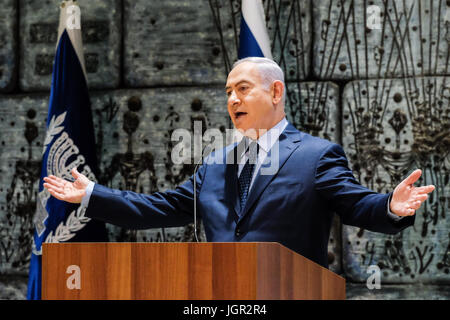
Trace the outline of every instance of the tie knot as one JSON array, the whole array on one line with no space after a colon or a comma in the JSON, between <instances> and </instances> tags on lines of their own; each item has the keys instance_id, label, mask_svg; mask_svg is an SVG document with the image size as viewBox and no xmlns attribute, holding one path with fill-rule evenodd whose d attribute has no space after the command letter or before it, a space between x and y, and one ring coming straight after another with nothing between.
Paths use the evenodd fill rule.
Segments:
<instances>
[{"instance_id":1,"label":"tie knot","mask_svg":"<svg viewBox=\"0 0 450 320\"><path fill-rule=\"evenodd\" d=\"M235 163L243 163L240 161L246 158L248 159L244 162L247 162L249 158L250 159L252 164L256 164L257 156L259 152L259 146L257 142L248 138L249 137L244 137L244 139L240 142L235 150L235 158L237 162Z\"/></svg>"},{"instance_id":2,"label":"tie knot","mask_svg":"<svg viewBox=\"0 0 450 320\"><path fill-rule=\"evenodd\" d=\"M256 141L252 141L248 146L246 152L247 153L248 151L248 155L249 161L251 164L255 164L256 162L259 150L259 145Z\"/></svg>"}]
</instances>

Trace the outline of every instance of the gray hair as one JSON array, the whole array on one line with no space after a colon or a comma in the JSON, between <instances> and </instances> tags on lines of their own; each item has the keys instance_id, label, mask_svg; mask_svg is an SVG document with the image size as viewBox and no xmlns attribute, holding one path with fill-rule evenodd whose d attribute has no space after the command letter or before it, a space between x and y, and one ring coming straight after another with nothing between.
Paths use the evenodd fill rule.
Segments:
<instances>
[{"instance_id":1,"label":"gray hair","mask_svg":"<svg viewBox=\"0 0 450 320\"><path fill-rule=\"evenodd\" d=\"M282 82L285 87L284 75L283 71L278 64L274 61L270 59L262 57L248 57L239 60L234 63L231 69L233 69L240 64L246 62L250 62L256 64L258 70L260 74L261 80L263 85L266 89L270 89L271 86L274 81L278 80ZM284 89L282 101L284 105L285 97L285 90Z\"/></svg>"}]
</instances>

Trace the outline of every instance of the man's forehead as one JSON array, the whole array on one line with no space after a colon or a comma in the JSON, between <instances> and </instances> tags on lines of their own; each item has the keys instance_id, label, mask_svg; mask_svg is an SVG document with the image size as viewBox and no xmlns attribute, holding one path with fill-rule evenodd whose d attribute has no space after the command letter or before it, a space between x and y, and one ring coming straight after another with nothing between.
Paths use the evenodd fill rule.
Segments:
<instances>
[{"instance_id":1,"label":"man's forehead","mask_svg":"<svg viewBox=\"0 0 450 320\"><path fill-rule=\"evenodd\" d=\"M246 82L253 83L259 80L259 74L256 69L254 64L252 63L247 63L247 62L241 64L237 66L229 73L226 84L226 88L227 88L240 83L242 82Z\"/></svg>"}]
</instances>

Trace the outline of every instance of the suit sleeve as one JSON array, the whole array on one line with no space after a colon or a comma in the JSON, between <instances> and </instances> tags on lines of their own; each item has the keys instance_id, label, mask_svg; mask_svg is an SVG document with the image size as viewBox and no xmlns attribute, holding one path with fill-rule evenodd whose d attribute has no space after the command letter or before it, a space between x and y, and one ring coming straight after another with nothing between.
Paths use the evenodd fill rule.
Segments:
<instances>
[{"instance_id":1,"label":"suit sleeve","mask_svg":"<svg viewBox=\"0 0 450 320\"><path fill-rule=\"evenodd\" d=\"M96 184L93 190L86 213L86 216L129 229L142 229L162 227L175 227L185 225L193 221L193 207L194 203L193 192L193 187L194 179L192 175L187 181L173 190L169 190L165 192L156 192L150 195L137 193L130 191L122 191L108 188L102 185ZM206 170L206 166L202 165L196 173L196 195L199 193Z\"/></svg>"},{"instance_id":2,"label":"suit sleeve","mask_svg":"<svg viewBox=\"0 0 450 320\"><path fill-rule=\"evenodd\" d=\"M397 221L389 217L387 211L389 198L392 193L384 194L377 193L361 185L356 179L348 166L348 162L342 147L336 144L331 144L323 153L318 162L315 174L315 188L324 199L341 218L344 224L360 227L371 231L392 234L399 232L409 226L414 224L415 216L407 217Z\"/></svg>"}]
</instances>

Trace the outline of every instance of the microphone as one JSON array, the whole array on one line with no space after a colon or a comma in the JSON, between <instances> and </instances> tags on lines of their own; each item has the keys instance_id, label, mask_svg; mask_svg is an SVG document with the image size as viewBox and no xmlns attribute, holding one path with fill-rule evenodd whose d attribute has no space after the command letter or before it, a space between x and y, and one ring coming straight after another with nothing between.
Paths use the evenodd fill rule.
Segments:
<instances>
[{"instance_id":1,"label":"microphone","mask_svg":"<svg viewBox=\"0 0 450 320\"><path fill-rule=\"evenodd\" d=\"M204 161L203 160L204 155L213 150L211 144L208 144L203 150L201 156L199 160L196 164L194 169L193 178L193 187L194 207L194 233L196 242L200 242L197 236L197 208L196 181L196 173L200 164Z\"/></svg>"}]
</instances>

